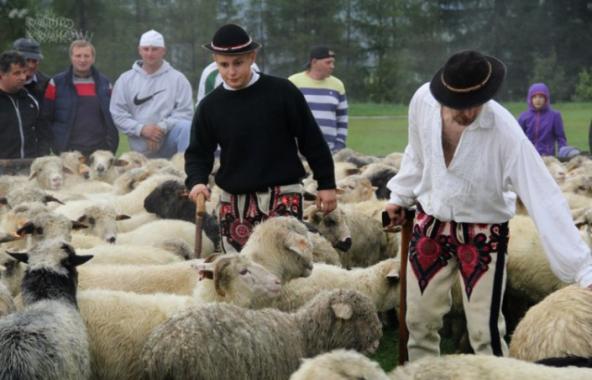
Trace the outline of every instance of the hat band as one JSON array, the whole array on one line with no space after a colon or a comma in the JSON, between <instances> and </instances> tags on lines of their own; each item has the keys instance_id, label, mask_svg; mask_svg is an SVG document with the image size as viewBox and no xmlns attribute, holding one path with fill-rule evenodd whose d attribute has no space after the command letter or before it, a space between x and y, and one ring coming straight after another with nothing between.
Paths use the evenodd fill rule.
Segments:
<instances>
[{"instance_id":1,"label":"hat band","mask_svg":"<svg viewBox=\"0 0 592 380\"><path fill-rule=\"evenodd\" d=\"M245 47L251 44L252 43L252 39L250 37L249 39L246 43L239 45L228 47L219 47L215 45L214 44L212 41L211 45L212 49L219 51L231 51L240 49Z\"/></svg>"},{"instance_id":2,"label":"hat band","mask_svg":"<svg viewBox=\"0 0 592 380\"><path fill-rule=\"evenodd\" d=\"M483 81L476 85L470 87L464 88L458 88L451 86L447 83L446 82L444 78L444 72L442 72L440 78L443 85L449 90L453 92L460 93L465 93L477 90L481 88L487 83L491 76L492 72L492 66L490 62L486 60L488 67L488 73L486 77Z\"/></svg>"}]
</instances>

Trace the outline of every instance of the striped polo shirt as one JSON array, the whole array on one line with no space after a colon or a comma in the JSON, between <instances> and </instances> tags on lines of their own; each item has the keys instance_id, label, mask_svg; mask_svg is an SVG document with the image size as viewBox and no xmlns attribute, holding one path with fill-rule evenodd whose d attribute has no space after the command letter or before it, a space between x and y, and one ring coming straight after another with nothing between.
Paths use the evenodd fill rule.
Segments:
<instances>
[{"instance_id":1,"label":"striped polo shirt","mask_svg":"<svg viewBox=\"0 0 592 380\"><path fill-rule=\"evenodd\" d=\"M348 121L347 111L348 107L344 86L342 82L334 76L330 76L322 80L316 80L312 78L305 71L289 76L289 80L295 84L302 92L330 148L333 152L344 148L346 144Z\"/></svg>"}]
</instances>

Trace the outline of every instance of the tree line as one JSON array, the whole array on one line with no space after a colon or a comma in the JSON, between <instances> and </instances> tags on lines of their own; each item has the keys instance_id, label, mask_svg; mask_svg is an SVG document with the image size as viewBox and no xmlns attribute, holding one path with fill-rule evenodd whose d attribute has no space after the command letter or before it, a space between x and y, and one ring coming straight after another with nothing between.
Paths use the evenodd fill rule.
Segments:
<instances>
[{"instance_id":1,"label":"tree line","mask_svg":"<svg viewBox=\"0 0 592 380\"><path fill-rule=\"evenodd\" d=\"M68 44L75 37L89 38L97 48L97 67L114 80L138 58L136 48L140 34L153 28L164 34L168 50L167 59L190 79L195 91L201 71L212 59L200 45L208 42L217 28L226 22L235 22L245 27L256 40L263 44L257 61L263 72L286 77L303 69L311 46L321 44L331 47L337 54L335 75L344 81L350 100L366 102L388 102L407 103L415 88L427 81L452 53L464 49L475 49L502 59L508 67L507 79L498 97L502 100L524 100L530 83L542 81L548 84L554 101L592 100L592 1L578 0L335 0L0 0L0 47L7 50L14 39L27 35L40 39L45 57L41 67L45 73L54 74L68 66Z\"/></svg>"}]
</instances>

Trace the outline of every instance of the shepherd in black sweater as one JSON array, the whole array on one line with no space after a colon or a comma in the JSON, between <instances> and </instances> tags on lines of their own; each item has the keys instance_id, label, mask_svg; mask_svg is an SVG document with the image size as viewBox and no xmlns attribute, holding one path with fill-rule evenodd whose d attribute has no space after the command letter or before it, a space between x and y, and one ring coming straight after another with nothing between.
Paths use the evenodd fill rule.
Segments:
<instances>
[{"instance_id":1,"label":"shepherd in black sweater","mask_svg":"<svg viewBox=\"0 0 592 380\"><path fill-rule=\"evenodd\" d=\"M219 216L224 251L240 251L255 225L272 216L293 215L302 219L302 191L301 180L306 174L297 152L302 153L309 163L318 184L317 206L325 212L331 212L336 206L334 167L330 151L314 118L301 92L288 80L258 73L250 69L259 47L239 25L227 24L217 31L211 43L204 45L213 55L223 80L222 84L203 99L193 119L190 144L185 154L186 184L192 200L201 192L209 200L208 177L212 170L216 148L220 146L220 168L215 177L216 184L224 191L220 199Z\"/></svg>"}]
</instances>

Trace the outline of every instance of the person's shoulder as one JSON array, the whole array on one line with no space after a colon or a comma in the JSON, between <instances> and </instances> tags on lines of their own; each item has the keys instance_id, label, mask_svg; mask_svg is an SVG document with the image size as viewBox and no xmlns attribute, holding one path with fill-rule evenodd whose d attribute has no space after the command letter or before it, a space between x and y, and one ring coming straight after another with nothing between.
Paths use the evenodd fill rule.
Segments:
<instances>
[{"instance_id":1,"label":"person's shoulder","mask_svg":"<svg viewBox=\"0 0 592 380\"><path fill-rule=\"evenodd\" d=\"M340 92L341 94L345 93L345 86L343 82L341 80L334 76L329 76L327 79L327 81L330 85L332 87Z\"/></svg>"},{"instance_id":2,"label":"person's shoulder","mask_svg":"<svg viewBox=\"0 0 592 380\"><path fill-rule=\"evenodd\" d=\"M289 76L288 78L291 82L295 82L303 80L306 76L305 71L300 71L302 72L295 73Z\"/></svg>"}]
</instances>

